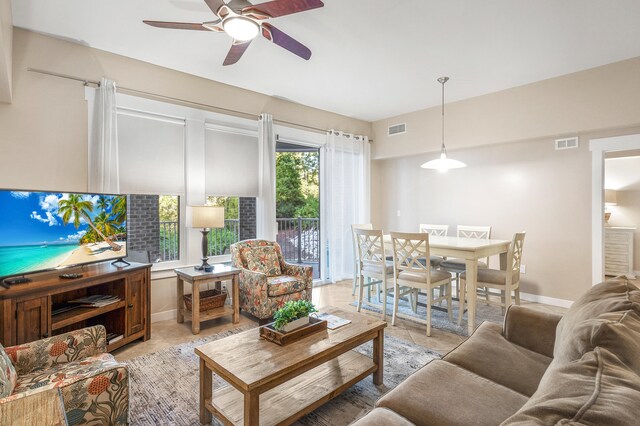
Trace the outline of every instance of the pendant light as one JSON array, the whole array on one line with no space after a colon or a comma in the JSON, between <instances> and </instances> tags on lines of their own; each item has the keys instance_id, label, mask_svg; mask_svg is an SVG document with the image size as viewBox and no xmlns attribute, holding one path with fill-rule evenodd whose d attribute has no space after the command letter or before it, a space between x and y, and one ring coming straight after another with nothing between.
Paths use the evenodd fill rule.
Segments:
<instances>
[{"instance_id":1,"label":"pendant light","mask_svg":"<svg viewBox=\"0 0 640 426\"><path fill-rule=\"evenodd\" d=\"M446 150L444 140L444 104L445 100L444 93L444 85L450 79L447 77L441 77L437 80L442 86L442 141L440 157L436 159L423 163L420 167L427 169L436 169L442 172L455 168L461 168L466 167L466 164L460 161L449 158L447 158Z\"/></svg>"}]
</instances>

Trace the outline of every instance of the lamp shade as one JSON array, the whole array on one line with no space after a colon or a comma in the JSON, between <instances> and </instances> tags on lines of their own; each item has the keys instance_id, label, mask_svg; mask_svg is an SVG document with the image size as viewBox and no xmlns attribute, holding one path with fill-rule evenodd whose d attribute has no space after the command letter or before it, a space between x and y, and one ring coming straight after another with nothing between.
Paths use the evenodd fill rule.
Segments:
<instances>
[{"instance_id":1,"label":"lamp shade","mask_svg":"<svg viewBox=\"0 0 640 426\"><path fill-rule=\"evenodd\" d=\"M604 199L606 205L616 205L617 203L617 191L609 189L605 189L605 195Z\"/></svg>"},{"instance_id":2,"label":"lamp shade","mask_svg":"<svg viewBox=\"0 0 640 426\"><path fill-rule=\"evenodd\" d=\"M224 207L212 206L192 206L191 228L224 228Z\"/></svg>"}]
</instances>

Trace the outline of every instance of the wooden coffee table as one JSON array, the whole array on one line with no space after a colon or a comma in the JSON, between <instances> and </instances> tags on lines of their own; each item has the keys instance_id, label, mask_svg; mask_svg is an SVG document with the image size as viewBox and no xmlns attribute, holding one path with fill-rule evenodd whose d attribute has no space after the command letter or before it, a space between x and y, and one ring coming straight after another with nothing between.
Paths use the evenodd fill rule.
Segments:
<instances>
[{"instance_id":1,"label":"wooden coffee table","mask_svg":"<svg viewBox=\"0 0 640 426\"><path fill-rule=\"evenodd\" d=\"M200 421L207 424L211 422L213 414L226 425L274 425L289 424L327 402L371 373L375 384L383 384L383 372L384 329L388 323L354 312L348 312L329 307L321 310L353 321L335 330L328 330L311 335L283 347L260 338L257 328L197 347L195 351L200 358ZM351 350L373 339L373 359ZM213 390L212 373L216 373L230 385Z\"/></svg>"}]
</instances>

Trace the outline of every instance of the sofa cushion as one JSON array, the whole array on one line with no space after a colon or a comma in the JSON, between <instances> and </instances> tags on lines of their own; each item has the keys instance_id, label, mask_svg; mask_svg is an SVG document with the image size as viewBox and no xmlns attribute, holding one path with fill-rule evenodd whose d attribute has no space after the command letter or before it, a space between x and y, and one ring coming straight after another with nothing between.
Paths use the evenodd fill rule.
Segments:
<instances>
[{"instance_id":1,"label":"sofa cushion","mask_svg":"<svg viewBox=\"0 0 640 426\"><path fill-rule=\"evenodd\" d=\"M247 263L247 269L256 272L264 273L269 277L281 275L282 273L279 258L276 250L274 246L260 246L258 247L246 248L242 250Z\"/></svg>"},{"instance_id":2,"label":"sofa cushion","mask_svg":"<svg viewBox=\"0 0 640 426\"><path fill-rule=\"evenodd\" d=\"M443 359L522 394L529 396L534 394L542 377L553 359L512 343L505 339L502 334L502 327L495 323L483 322L471 337L464 342L453 351L446 355Z\"/></svg>"},{"instance_id":3,"label":"sofa cushion","mask_svg":"<svg viewBox=\"0 0 640 426\"><path fill-rule=\"evenodd\" d=\"M12 362L10 358L1 343L0 346L0 398L6 397L12 394L16 385L17 378L17 374Z\"/></svg>"},{"instance_id":4,"label":"sofa cushion","mask_svg":"<svg viewBox=\"0 0 640 426\"><path fill-rule=\"evenodd\" d=\"M48 386L53 387L65 386L86 378L96 376L101 372L115 368L124 366L124 364L118 363L112 355L107 353L101 354L62 364L58 364L46 369L40 370L35 370L28 374L22 375L18 378L18 383L13 393L25 392L34 389Z\"/></svg>"},{"instance_id":5,"label":"sofa cushion","mask_svg":"<svg viewBox=\"0 0 640 426\"><path fill-rule=\"evenodd\" d=\"M518 412L505 421L501 425L548 425L571 424L612 425L637 425L640 405L640 377L610 351L602 348L596 348L577 361L565 363L553 363L543 378L538 390Z\"/></svg>"},{"instance_id":6,"label":"sofa cushion","mask_svg":"<svg viewBox=\"0 0 640 426\"><path fill-rule=\"evenodd\" d=\"M388 408L415 424L428 425L496 425L508 418L524 405L528 398L521 394L448 362L441 360L434 360L410 376L400 385L385 395L376 403L377 407Z\"/></svg>"},{"instance_id":7,"label":"sofa cushion","mask_svg":"<svg viewBox=\"0 0 640 426\"><path fill-rule=\"evenodd\" d=\"M267 292L269 297L273 297L300 292L306 288L306 284L304 280L301 280L295 277L284 275L269 277L267 279Z\"/></svg>"},{"instance_id":8,"label":"sofa cushion","mask_svg":"<svg viewBox=\"0 0 640 426\"><path fill-rule=\"evenodd\" d=\"M412 426L413 424L405 418L390 410L383 408L374 408L374 410L370 411L367 415L352 423L353 426L387 426L391 425L398 426Z\"/></svg>"},{"instance_id":9,"label":"sofa cushion","mask_svg":"<svg viewBox=\"0 0 640 426\"><path fill-rule=\"evenodd\" d=\"M559 362L568 362L580 359L582 355L593 350L597 346L604 346L615 354L628 358L623 354L631 352L628 346L637 348L640 335L633 330L636 326L636 320L640 314L640 290L624 279L607 281L595 286L571 306L558 325L556 332L556 344L554 348L554 359Z\"/></svg>"}]
</instances>

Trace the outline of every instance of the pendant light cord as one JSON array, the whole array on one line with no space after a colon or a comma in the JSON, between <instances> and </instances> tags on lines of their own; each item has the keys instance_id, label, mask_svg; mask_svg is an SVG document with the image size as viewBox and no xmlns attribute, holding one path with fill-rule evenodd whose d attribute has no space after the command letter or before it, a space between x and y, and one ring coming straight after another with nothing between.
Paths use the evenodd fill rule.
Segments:
<instances>
[{"instance_id":1,"label":"pendant light cord","mask_svg":"<svg viewBox=\"0 0 640 426\"><path fill-rule=\"evenodd\" d=\"M442 129L441 133L442 137L441 152L442 153L446 155L446 150L444 141L445 121L445 89L444 87L445 83L450 79L447 77L441 77L437 79L441 83L442 87L442 101L441 106L442 124L441 122Z\"/></svg>"}]
</instances>

